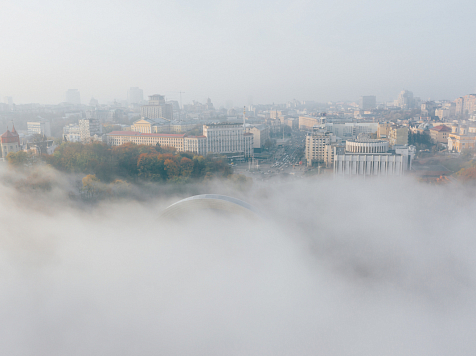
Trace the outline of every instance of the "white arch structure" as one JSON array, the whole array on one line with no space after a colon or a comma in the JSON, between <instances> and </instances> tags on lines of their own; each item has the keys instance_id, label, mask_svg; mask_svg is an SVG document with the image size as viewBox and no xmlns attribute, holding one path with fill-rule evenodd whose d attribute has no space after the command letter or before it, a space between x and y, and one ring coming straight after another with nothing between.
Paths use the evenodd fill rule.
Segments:
<instances>
[{"instance_id":1,"label":"white arch structure","mask_svg":"<svg viewBox=\"0 0 476 356\"><path fill-rule=\"evenodd\" d=\"M205 211L213 211L223 213L230 215L241 216L254 219L260 218L261 214L254 207L247 203L235 198L216 194L204 194L190 197L179 201L171 205L163 211L160 217L163 218L175 218L192 213L201 213Z\"/></svg>"}]
</instances>

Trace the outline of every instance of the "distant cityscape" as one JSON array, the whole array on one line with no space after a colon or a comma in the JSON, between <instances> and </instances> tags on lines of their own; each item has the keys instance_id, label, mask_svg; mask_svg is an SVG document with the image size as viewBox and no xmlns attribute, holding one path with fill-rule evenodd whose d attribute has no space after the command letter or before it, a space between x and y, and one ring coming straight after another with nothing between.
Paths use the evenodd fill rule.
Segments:
<instances>
[{"instance_id":1,"label":"distant cityscape","mask_svg":"<svg viewBox=\"0 0 476 356\"><path fill-rule=\"evenodd\" d=\"M238 107L216 108L209 97L205 103L195 102L184 104L179 100L167 100L166 95L154 94L144 100L143 90L132 86L127 92L127 100L102 105L94 98L90 99L88 105L82 104L79 89L70 89L65 92L65 101L57 105L24 104L16 105L12 97L5 97L0 106L1 156L4 161L8 154L24 151L34 155L52 154L61 143L103 143L113 147L131 143L151 146L172 147L179 152L191 152L198 155L222 155L242 173L253 177L258 170L262 174L290 174L298 176L315 169L319 174L330 173L336 176L378 176L415 174L424 179L437 179L453 173L442 164L427 165L421 164L421 158L428 155L439 156L458 155L475 149L476 135L476 94L468 94L452 100L423 101L408 90L402 90L393 102L378 102L376 96L366 95L354 102L319 102L294 100L279 104L261 104Z\"/></svg>"}]
</instances>

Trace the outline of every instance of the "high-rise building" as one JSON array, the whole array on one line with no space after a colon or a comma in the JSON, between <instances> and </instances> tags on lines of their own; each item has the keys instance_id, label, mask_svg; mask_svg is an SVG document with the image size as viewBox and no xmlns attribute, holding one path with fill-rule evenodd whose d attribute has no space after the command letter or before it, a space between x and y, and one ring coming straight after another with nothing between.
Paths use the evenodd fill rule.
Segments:
<instances>
[{"instance_id":1,"label":"high-rise building","mask_svg":"<svg viewBox=\"0 0 476 356\"><path fill-rule=\"evenodd\" d=\"M127 95L127 99L129 104L138 104L142 102L143 100L143 90L137 87L131 87L128 91Z\"/></svg>"},{"instance_id":2,"label":"high-rise building","mask_svg":"<svg viewBox=\"0 0 476 356\"><path fill-rule=\"evenodd\" d=\"M173 120L173 105L165 103L165 97L161 95L156 94L149 97L149 101L148 105L143 105L141 108L141 117L146 118L153 119L162 118L166 119L170 121Z\"/></svg>"},{"instance_id":3,"label":"high-rise building","mask_svg":"<svg viewBox=\"0 0 476 356\"><path fill-rule=\"evenodd\" d=\"M333 133L327 132L323 129L318 129L311 132L309 132L306 137L305 156L307 161L307 165L311 166L313 162L325 163L327 165L333 162L333 148L332 144L336 142L336 138Z\"/></svg>"},{"instance_id":4,"label":"high-rise building","mask_svg":"<svg viewBox=\"0 0 476 356\"><path fill-rule=\"evenodd\" d=\"M362 110L371 110L376 108L376 96L361 96L360 99L359 104L359 108Z\"/></svg>"},{"instance_id":5,"label":"high-rise building","mask_svg":"<svg viewBox=\"0 0 476 356\"><path fill-rule=\"evenodd\" d=\"M89 119L83 119L79 120L79 124L81 141L84 142L88 142L102 135L102 127L99 120L97 119L91 118L87 118Z\"/></svg>"},{"instance_id":6,"label":"high-rise building","mask_svg":"<svg viewBox=\"0 0 476 356\"><path fill-rule=\"evenodd\" d=\"M402 91L401 91L398 97L396 105L397 106L404 110L409 110L413 109L415 105L415 102L412 91L404 90Z\"/></svg>"},{"instance_id":7,"label":"high-rise building","mask_svg":"<svg viewBox=\"0 0 476 356\"><path fill-rule=\"evenodd\" d=\"M76 105L80 105L81 103L80 97L80 93L78 89L70 89L66 91L65 98L65 102Z\"/></svg>"}]
</instances>

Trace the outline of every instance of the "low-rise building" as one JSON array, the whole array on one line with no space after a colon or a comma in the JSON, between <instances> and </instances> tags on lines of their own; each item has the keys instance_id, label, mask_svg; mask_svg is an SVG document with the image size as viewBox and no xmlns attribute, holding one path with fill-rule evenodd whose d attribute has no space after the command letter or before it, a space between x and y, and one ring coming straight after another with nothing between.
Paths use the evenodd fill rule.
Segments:
<instances>
[{"instance_id":1,"label":"low-rise building","mask_svg":"<svg viewBox=\"0 0 476 356\"><path fill-rule=\"evenodd\" d=\"M80 129L79 125L73 124L69 124L71 125L64 126L63 129L63 140L69 142L81 142L81 138Z\"/></svg>"},{"instance_id":2,"label":"low-rise building","mask_svg":"<svg viewBox=\"0 0 476 356\"><path fill-rule=\"evenodd\" d=\"M27 126L28 134L29 135L39 134L44 136L51 137L51 133L50 124L48 121L35 121L33 122L27 122Z\"/></svg>"},{"instance_id":3,"label":"low-rise building","mask_svg":"<svg viewBox=\"0 0 476 356\"><path fill-rule=\"evenodd\" d=\"M445 125L439 125L429 129L430 133L430 136L433 143L442 143L447 144L448 142L448 137L451 132L451 128Z\"/></svg>"},{"instance_id":4,"label":"low-rise building","mask_svg":"<svg viewBox=\"0 0 476 356\"><path fill-rule=\"evenodd\" d=\"M20 141L19 136L14 126L13 125L12 131L7 130L7 131L0 136L1 153L1 157L4 161L9 152L16 152L20 151Z\"/></svg>"},{"instance_id":5,"label":"low-rise building","mask_svg":"<svg viewBox=\"0 0 476 356\"><path fill-rule=\"evenodd\" d=\"M118 146L130 142L140 145L158 145L168 147L173 147L178 151L189 151L201 155L205 155L209 153L215 154L236 155L241 155L246 158L253 156L253 133L244 133L242 124L218 124L216 125L204 125L204 135L200 136L190 136L185 134L153 133L134 131L116 131L106 134L106 140L109 145Z\"/></svg>"},{"instance_id":6,"label":"low-rise building","mask_svg":"<svg viewBox=\"0 0 476 356\"><path fill-rule=\"evenodd\" d=\"M454 152L460 152L466 149L471 149L469 150L475 149L476 145L476 132L470 132L470 130L467 126L463 125L462 126L454 125L452 127L452 132L448 136L448 150ZM471 131L475 131L472 127Z\"/></svg>"}]
</instances>

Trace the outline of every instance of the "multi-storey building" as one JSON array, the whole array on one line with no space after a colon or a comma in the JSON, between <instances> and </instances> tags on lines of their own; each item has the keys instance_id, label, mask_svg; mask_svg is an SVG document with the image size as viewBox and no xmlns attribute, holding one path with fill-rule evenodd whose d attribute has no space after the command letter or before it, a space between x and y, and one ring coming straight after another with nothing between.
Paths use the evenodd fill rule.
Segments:
<instances>
[{"instance_id":1,"label":"multi-storey building","mask_svg":"<svg viewBox=\"0 0 476 356\"><path fill-rule=\"evenodd\" d=\"M141 116L145 118L153 119L162 118L169 120L169 121L173 120L173 105L165 103L165 97L161 95L156 94L149 97L149 101L148 105L141 106Z\"/></svg>"},{"instance_id":2,"label":"multi-storey building","mask_svg":"<svg viewBox=\"0 0 476 356\"><path fill-rule=\"evenodd\" d=\"M248 132L253 134L253 148L256 149L260 149L264 147L266 141L269 139L270 135L270 130L268 126L264 125L255 125L257 126L248 127L247 130Z\"/></svg>"},{"instance_id":3,"label":"multi-storey building","mask_svg":"<svg viewBox=\"0 0 476 356\"><path fill-rule=\"evenodd\" d=\"M415 153L415 146L394 146L394 151L388 151L388 142L383 140L374 140L363 138L356 139L358 140L346 141L346 148L335 148L334 167L334 175L339 176L401 176L407 171L411 169L412 163Z\"/></svg>"},{"instance_id":4,"label":"multi-storey building","mask_svg":"<svg viewBox=\"0 0 476 356\"><path fill-rule=\"evenodd\" d=\"M69 124L71 125L64 126L63 129L63 140L69 142L81 142L81 138L80 129L79 125L73 124Z\"/></svg>"},{"instance_id":5,"label":"multi-storey building","mask_svg":"<svg viewBox=\"0 0 476 356\"><path fill-rule=\"evenodd\" d=\"M323 122L321 117L320 117L319 117L299 116L299 130L312 130L313 127L317 125L322 124Z\"/></svg>"},{"instance_id":6,"label":"multi-storey building","mask_svg":"<svg viewBox=\"0 0 476 356\"><path fill-rule=\"evenodd\" d=\"M404 110L409 110L414 108L415 102L412 91L404 90L402 91L401 91L396 102L396 106L397 106Z\"/></svg>"},{"instance_id":7,"label":"multi-storey building","mask_svg":"<svg viewBox=\"0 0 476 356\"><path fill-rule=\"evenodd\" d=\"M118 146L128 142L132 142L141 145L157 145L173 147L180 151L188 151L203 155L210 153L214 154L241 155L247 158L253 156L253 133L244 133L242 124L217 124L215 125L204 125L204 135L200 136L191 136L184 134L155 133L135 131L115 131L107 134L107 143L113 146Z\"/></svg>"},{"instance_id":8,"label":"multi-storey building","mask_svg":"<svg viewBox=\"0 0 476 356\"><path fill-rule=\"evenodd\" d=\"M47 121L37 121L33 122L27 122L27 125L28 135L40 134L45 136L50 137L51 135L50 123Z\"/></svg>"},{"instance_id":9,"label":"multi-storey building","mask_svg":"<svg viewBox=\"0 0 476 356\"><path fill-rule=\"evenodd\" d=\"M0 136L1 153L1 157L4 161L9 152L18 152L20 149L20 141L19 136L13 125L12 131L10 132L7 127L7 131Z\"/></svg>"},{"instance_id":10,"label":"multi-storey building","mask_svg":"<svg viewBox=\"0 0 476 356\"><path fill-rule=\"evenodd\" d=\"M406 126L392 126L389 131L388 138L390 145L390 146L401 145L407 145L408 143L409 128Z\"/></svg>"},{"instance_id":11,"label":"multi-storey building","mask_svg":"<svg viewBox=\"0 0 476 356\"><path fill-rule=\"evenodd\" d=\"M318 125L322 128L326 128L324 129L328 132L332 132L336 136L345 139L349 139L356 138L360 134L364 133L365 134L371 134L377 132L379 123L358 123L326 123L322 125Z\"/></svg>"},{"instance_id":12,"label":"multi-storey building","mask_svg":"<svg viewBox=\"0 0 476 356\"><path fill-rule=\"evenodd\" d=\"M132 131L144 133L156 133L165 132L170 130L170 122L166 120L162 119L152 119L142 118L142 119L135 121L131 126L130 130Z\"/></svg>"},{"instance_id":13,"label":"multi-storey building","mask_svg":"<svg viewBox=\"0 0 476 356\"><path fill-rule=\"evenodd\" d=\"M129 104L138 104L142 102L143 100L143 90L137 87L131 87L128 91L127 95L127 99Z\"/></svg>"},{"instance_id":14,"label":"multi-storey building","mask_svg":"<svg viewBox=\"0 0 476 356\"><path fill-rule=\"evenodd\" d=\"M236 154L243 153L245 157L253 157L253 135L251 134L245 135L243 127L243 124L237 123L221 123L219 124L208 124L203 126L203 135L207 137L207 153L226 154Z\"/></svg>"},{"instance_id":15,"label":"multi-storey building","mask_svg":"<svg viewBox=\"0 0 476 356\"><path fill-rule=\"evenodd\" d=\"M453 125L451 133L449 133L448 138L448 150L455 152L460 152L466 149L472 149L476 148L476 133L474 128L472 127Z\"/></svg>"},{"instance_id":16,"label":"multi-storey building","mask_svg":"<svg viewBox=\"0 0 476 356\"><path fill-rule=\"evenodd\" d=\"M174 147L176 150L181 152L186 151L193 152L200 155L204 155L207 154L206 136L188 136L184 134L145 133L133 131L114 131L107 134L107 143L112 146L118 146L130 142L140 145L149 145L154 146L158 144L163 147Z\"/></svg>"},{"instance_id":17,"label":"multi-storey building","mask_svg":"<svg viewBox=\"0 0 476 356\"><path fill-rule=\"evenodd\" d=\"M336 143L336 137L331 133L324 131L326 130L319 129L308 133L306 137L305 156L307 161L307 165L310 166L315 162L321 162L327 165L332 164L333 158L333 152L329 149L332 143Z\"/></svg>"},{"instance_id":18,"label":"multi-storey building","mask_svg":"<svg viewBox=\"0 0 476 356\"><path fill-rule=\"evenodd\" d=\"M88 142L94 139L96 139L102 135L102 127L99 120L94 118L90 118L88 119L83 119L79 120L79 125L81 141L84 142Z\"/></svg>"},{"instance_id":19,"label":"multi-storey building","mask_svg":"<svg viewBox=\"0 0 476 356\"><path fill-rule=\"evenodd\" d=\"M376 97L374 96L362 96L361 98L360 96L359 107L362 110L370 110L375 109L376 105Z\"/></svg>"},{"instance_id":20,"label":"multi-storey building","mask_svg":"<svg viewBox=\"0 0 476 356\"><path fill-rule=\"evenodd\" d=\"M444 125L439 125L429 129L430 132L430 136L433 143L448 143L448 137L452 130L448 127Z\"/></svg>"}]
</instances>

